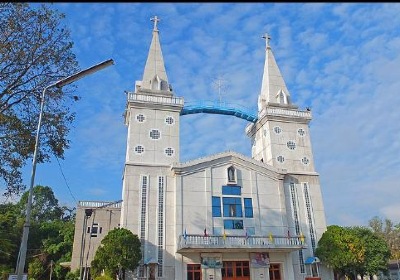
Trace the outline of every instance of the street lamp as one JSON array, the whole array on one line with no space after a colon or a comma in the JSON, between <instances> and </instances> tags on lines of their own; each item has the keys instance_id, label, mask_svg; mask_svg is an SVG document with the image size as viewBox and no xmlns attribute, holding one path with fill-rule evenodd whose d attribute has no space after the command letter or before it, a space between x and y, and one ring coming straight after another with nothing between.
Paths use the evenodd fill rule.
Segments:
<instances>
[{"instance_id":1,"label":"street lamp","mask_svg":"<svg viewBox=\"0 0 400 280\"><path fill-rule=\"evenodd\" d=\"M34 153L33 158L33 163L29 193L26 214L26 221L24 225L22 239L20 248L19 257L17 263L17 280L22 280L22 275L23 275L26 257L27 245L28 238L30 225L31 213L33 190L36 169L38 146L39 148L39 135L41 126L44 104L46 91L50 88L53 87L61 88L78 80L86 76L94 73L114 64L114 60L110 59L81 71L70 76L53 83L45 87L42 93L41 98L40 113L38 123Z\"/></svg>"}]
</instances>

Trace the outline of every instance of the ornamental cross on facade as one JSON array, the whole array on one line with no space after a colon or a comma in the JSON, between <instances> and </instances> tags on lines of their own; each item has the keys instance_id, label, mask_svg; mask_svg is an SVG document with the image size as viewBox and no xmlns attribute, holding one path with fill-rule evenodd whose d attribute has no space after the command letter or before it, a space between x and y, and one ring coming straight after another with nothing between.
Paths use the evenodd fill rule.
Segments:
<instances>
[{"instance_id":1,"label":"ornamental cross on facade","mask_svg":"<svg viewBox=\"0 0 400 280\"><path fill-rule=\"evenodd\" d=\"M153 30L156 31L158 31L157 27L157 23L162 20L155 15L154 17L150 19L150 20L154 22L154 26Z\"/></svg>"}]
</instances>

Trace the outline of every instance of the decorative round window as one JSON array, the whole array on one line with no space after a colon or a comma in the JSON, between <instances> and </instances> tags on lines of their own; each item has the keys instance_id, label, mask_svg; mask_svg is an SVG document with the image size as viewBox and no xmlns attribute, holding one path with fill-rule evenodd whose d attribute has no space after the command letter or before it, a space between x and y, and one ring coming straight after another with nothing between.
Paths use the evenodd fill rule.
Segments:
<instances>
[{"instance_id":1,"label":"decorative round window","mask_svg":"<svg viewBox=\"0 0 400 280\"><path fill-rule=\"evenodd\" d=\"M307 165L309 163L309 159L307 157L303 157L301 161L302 161L303 164Z\"/></svg>"},{"instance_id":2,"label":"decorative round window","mask_svg":"<svg viewBox=\"0 0 400 280\"><path fill-rule=\"evenodd\" d=\"M298 129L298 133L300 136L304 136L305 134L305 130L301 128Z\"/></svg>"},{"instance_id":3,"label":"decorative round window","mask_svg":"<svg viewBox=\"0 0 400 280\"><path fill-rule=\"evenodd\" d=\"M139 145L135 147L135 151L137 154L141 154L144 153L144 147L140 145Z\"/></svg>"},{"instance_id":4,"label":"decorative round window","mask_svg":"<svg viewBox=\"0 0 400 280\"><path fill-rule=\"evenodd\" d=\"M160 134L159 130L155 129L154 129L150 131L150 138L154 140L158 140L160 138Z\"/></svg>"},{"instance_id":5,"label":"decorative round window","mask_svg":"<svg viewBox=\"0 0 400 280\"><path fill-rule=\"evenodd\" d=\"M277 157L277 161L281 163L283 163L285 159L283 159L285 158L281 155Z\"/></svg>"},{"instance_id":6,"label":"decorative round window","mask_svg":"<svg viewBox=\"0 0 400 280\"><path fill-rule=\"evenodd\" d=\"M275 126L277 127L273 127L275 128L273 129L276 134L280 134L282 131L280 127L279 126Z\"/></svg>"},{"instance_id":7,"label":"decorative round window","mask_svg":"<svg viewBox=\"0 0 400 280\"><path fill-rule=\"evenodd\" d=\"M169 147L165 149L165 154L168 156L172 156L174 153L174 149Z\"/></svg>"},{"instance_id":8,"label":"decorative round window","mask_svg":"<svg viewBox=\"0 0 400 280\"><path fill-rule=\"evenodd\" d=\"M168 116L165 120L165 122L169 125L173 125L174 123L174 118L170 116Z\"/></svg>"},{"instance_id":9,"label":"decorative round window","mask_svg":"<svg viewBox=\"0 0 400 280\"><path fill-rule=\"evenodd\" d=\"M294 141L288 141L287 143L287 147L292 150L294 150L296 147L296 145Z\"/></svg>"},{"instance_id":10,"label":"decorative round window","mask_svg":"<svg viewBox=\"0 0 400 280\"><path fill-rule=\"evenodd\" d=\"M143 114L139 114L136 116L136 120L141 123L143 123L145 120L145 116Z\"/></svg>"}]
</instances>

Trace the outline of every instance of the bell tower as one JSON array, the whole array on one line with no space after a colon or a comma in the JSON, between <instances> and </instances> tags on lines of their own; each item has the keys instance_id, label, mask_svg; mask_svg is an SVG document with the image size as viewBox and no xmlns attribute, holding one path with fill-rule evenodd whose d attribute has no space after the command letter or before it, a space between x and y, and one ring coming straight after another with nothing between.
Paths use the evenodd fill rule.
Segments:
<instances>
[{"instance_id":1,"label":"bell tower","mask_svg":"<svg viewBox=\"0 0 400 280\"><path fill-rule=\"evenodd\" d=\"M290 93L282 76L273 54L270 44L270 38L267 33L263 37L266 42L266 54L262 84L261 91L258 100L258 119L257 123L246 126L246 132L252 141L252 157L275 167L287 169L289 172L294 171L314 171L314 164L308 125L311 120L311 112L308 110L300 110L292 102Z\"/></svg>"},{"instance_id":2,"label":"bell tower","mask_svg":"<svg viewBox=\"0 0 400 280\"><path fill-rule=\"evenodd\" d=\"M172 209L171 201L166 200L167 189L172 187L171 164L179 161L179 136L180 114L184 104L183 98L175 96L171 85L168 80L163 58L157 25L160 19L156 16L151 19L154 23L152 38L146 63L144 69L142 80L136 81L134 92L127 92L127 103L125 113L125 123L128 128L126 156L123 178L121 217L121 226L130 230L140 238L142 257L139 268L135 272L137 277L142 278L163 277L165 271L172 269L166 266L165 261L167 245L166 243L168 232L166 228L173 226L173 213L165 209Z\"/></svg>"}]
</instances>

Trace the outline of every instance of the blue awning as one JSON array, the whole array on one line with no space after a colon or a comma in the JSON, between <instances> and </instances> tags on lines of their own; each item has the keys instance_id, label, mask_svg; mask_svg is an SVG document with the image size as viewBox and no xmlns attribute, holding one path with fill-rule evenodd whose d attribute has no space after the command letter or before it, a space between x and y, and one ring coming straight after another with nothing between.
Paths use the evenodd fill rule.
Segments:
<instances>
[{"instance_id":1,"label":"blue awning","mask_svg":"<svg viewBox=\"0 0 400 280\"><path fill-rule=\"evenodd\" d=\"M305 264L309 264L318 263L320 262L319 258L315 257L310 257L306 259Z\"/></svg>"}]
</instances>

